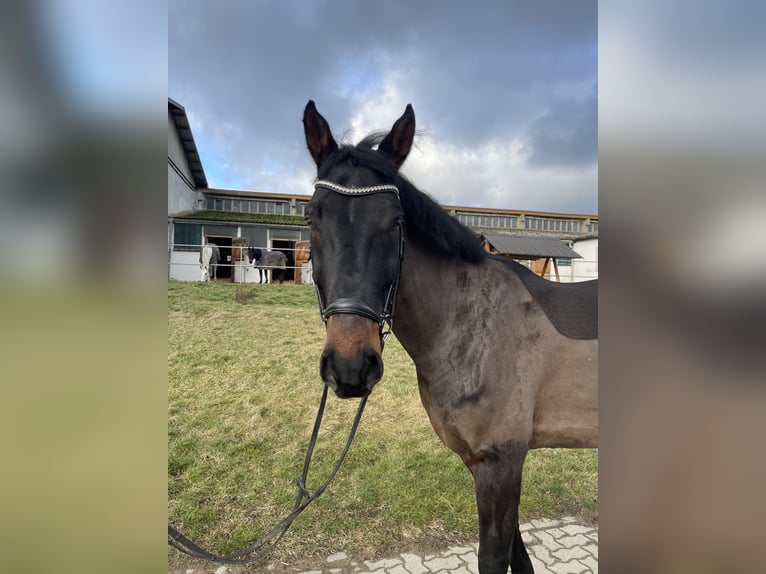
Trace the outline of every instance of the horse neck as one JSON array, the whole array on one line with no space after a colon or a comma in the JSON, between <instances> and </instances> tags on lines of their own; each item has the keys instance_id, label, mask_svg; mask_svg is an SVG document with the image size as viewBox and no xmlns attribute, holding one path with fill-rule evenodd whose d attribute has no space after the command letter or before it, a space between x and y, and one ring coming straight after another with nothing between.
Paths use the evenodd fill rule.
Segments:
<instances>
[{"instance_id":1,"label":"horse neck","mask_svg":"<svg viewBox=\"0 0 766 574\"><path fill-rule=\"evenodd\" d=\"M455 320L455 312L462 307L461 302L465 295L465 290L460 287L467 273L476 273L477 265L455 259L446 259L432 255L418 246L408 243L403 263L393 325L394 332L408 353L415 361L432 359L436 360L440 352L440 334L445 333Z\"/></svg>"}]
</instances>

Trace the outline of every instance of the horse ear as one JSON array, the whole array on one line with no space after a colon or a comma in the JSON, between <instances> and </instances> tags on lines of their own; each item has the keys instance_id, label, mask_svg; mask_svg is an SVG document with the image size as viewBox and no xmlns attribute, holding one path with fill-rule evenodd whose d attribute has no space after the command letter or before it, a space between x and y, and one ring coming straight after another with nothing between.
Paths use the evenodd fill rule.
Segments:
<instances>
[{"instance_id":1,"label":"horse ear","mask_svg":"<svg viewBox=\"0 0 766 574\"><path fill-rule=\"evenodd\" d=\"M403 164L409 153L412 145L415 131L415 116L412 106L408 104L403 114L394 124L390 132L379 145L378 150L384 153L394 165L398 168Z\"/></svg>"},{"instance_id":2,"label":"horse ear","mask_svg":"<svg viewBox=\"0 0 766 574\"><path fill-rule=\"evenodd\" d=\"M317 110L313 101L309 100L304 111L303 120L306 142L311 155L314 161L318 168L338 146L331 133L329 125L325 119Z\"/></svg>"}]
</instances>

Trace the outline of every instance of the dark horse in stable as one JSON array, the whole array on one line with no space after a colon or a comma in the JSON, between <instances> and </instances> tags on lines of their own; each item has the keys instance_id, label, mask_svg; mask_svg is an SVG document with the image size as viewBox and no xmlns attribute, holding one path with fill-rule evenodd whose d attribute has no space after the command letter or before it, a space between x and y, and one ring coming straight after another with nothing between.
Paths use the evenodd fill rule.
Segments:
<instances>
[{"instance_id":1,"label":"dark horse in stable","mask_svg":"<svg viewBox=\"0 0 766 574\"><path fill-rule=\"evenodd\" d=\"M326 323L326 340L320 363L321 378L341 398L367 396L383 375L383 331L387 322L416 365L420 396L435 431L444 443L462 458L474 478L480 528L479 569L482 574L515 573L534 572L519 531L518 515L523 463L530 447L597 447L597 281L558 285L541 278L516 262L484 253L477 237L398 172L411 149L415 128L414 112L409 105L387 135L371 135L356 146L338 146L327 123L311 100L305 108L303 120L307 145L318 171L314 194L304 213L309 224L314 278L322 317Z\"/></svg>"},{"instance_id":2,"label":"dark horse in stable","mask_svg":"<svg viewBox=\"0 0 766 574\"><path fill-rule=\"evenodd\" d=\"M287 258L285 254L279 251L263 251L257 248L248 247L248 255L249 261L259 272L259 283L269 283L269 276L268 272L272 270L272 281L274 271L278 272L279 281L282 285L287 262Z\"/></svg>"}]
</instances>

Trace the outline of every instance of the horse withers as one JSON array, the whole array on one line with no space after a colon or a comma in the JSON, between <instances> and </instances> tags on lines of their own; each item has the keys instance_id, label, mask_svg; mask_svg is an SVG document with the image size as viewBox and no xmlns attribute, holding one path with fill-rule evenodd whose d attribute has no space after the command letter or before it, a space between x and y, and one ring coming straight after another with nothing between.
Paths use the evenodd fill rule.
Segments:
<instances>
[{"instance_id":1,"label":"horse withers","mask_svg":"<svg viewBox=\"0 0 766 574\"><path fill-rule=\"evenodd\" d=\"M269 270L272 274L276 271L278 275L280 284L282 285L287 264L287 258L285 254L279 251L263 251L257 248L248 247L248 257L249 261L259 272L259 283L269 283Z\"/></svg>"},{"instance_id":2,"label":"horse withers","mask_svg":"<svg viewBox=\"0 0 766 574\"><path fill-rule=\"evenodd\" d=\"M398 172L411 148L415 131L415 115L410 105L386 135L370 135L355 146L338 146L327 123L310 100L303 116L306 143L318 170L314 193L304 212L310 231L314 280L321 314L326 324L326 341L320 360L320 377L340 398L368 396L383 375L383 331L388 323L415 364L421 401L439 438L460 457L473 475L479 516L479 569L481 574L522 573L534 572L519 531L518 512L523 466L528 449L544 447L596 447L598 430L597 375L597 281L563 284L548 282L516 262L485 253L477 237Z\"/></svg>"},{"instance_id":3,"label":"horse withers","mask_svg":"<svg viewBox=\"0 0 766 574\"><path fill-rule=\"evenodd\" d=\"M216 244L208 243L201 248L199 260L201 273L201 281L208 281L217 279L217 267L220 261L220 249Z\"/></svg>"}]
</instances>

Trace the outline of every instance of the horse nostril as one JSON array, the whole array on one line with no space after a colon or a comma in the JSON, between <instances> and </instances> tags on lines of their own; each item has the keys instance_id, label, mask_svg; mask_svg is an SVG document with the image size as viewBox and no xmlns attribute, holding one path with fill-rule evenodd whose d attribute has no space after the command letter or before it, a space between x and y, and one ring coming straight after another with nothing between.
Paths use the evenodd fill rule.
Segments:
<instances>
[{"instance_id":1,"label":"horse nostril","mask_svg":"<svg viewBox=\"0 0 766 574\"><path fill-rule=\"evenodd\" d=\"M361 379L364 386L371 390L374 385L382 378L383 372L383 363L379 353L371 349L365 352L364 364L361 375Z\"/></svg>"},{"instance_id":2,"label":"horse nostril","mask_svg":"<svg viewBox=\"0 0 766 574\"><path fill-rule=\"evenodd\" d=\"M334 354L332 350L325 350L322 354L320 358L320 376L322 380L326 383L330 383L331 375L331 370L334 370L334 362L333 358Z\"/></svg>"}]
</instances>

